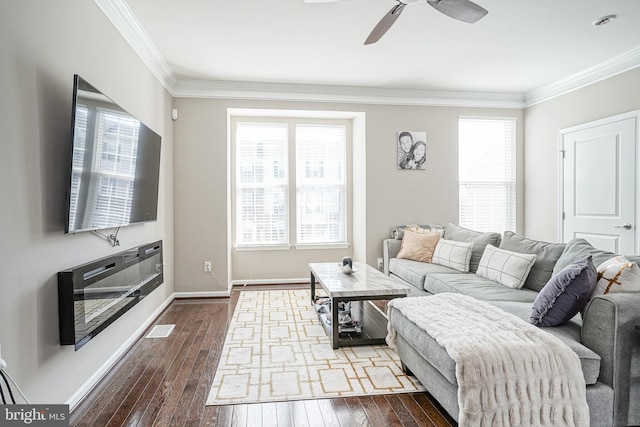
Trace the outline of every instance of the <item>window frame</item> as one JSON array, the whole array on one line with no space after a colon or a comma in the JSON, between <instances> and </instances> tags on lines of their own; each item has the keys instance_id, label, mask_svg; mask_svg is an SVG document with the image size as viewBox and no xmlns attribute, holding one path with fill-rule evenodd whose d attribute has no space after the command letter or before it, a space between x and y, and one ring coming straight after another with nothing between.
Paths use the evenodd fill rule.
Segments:
<instances>
[{"instance_id":1,"label":"window frame","mask_svg":"<svg viewBox=\"0 0 640 427\"><path fill-rule=\"evenodd\" d=\"M327 249L349 248L352 203L350 191L352 183L353 168L352 163L352 120L339 118L301 117L294 115L280 116L258 115L232 115L229 122L230 128L231 165L234 171L230 174L231 180L232 209L230 213L231 223L232 247L237 251L286 250L294 248L298 250ZM285 220L288 225L287 242L283 244L260 244L238 243L238 227L239 223L238 198L237 125L242 122L265 123L285 123L289 124L288 157L288 195L285 199L286 211L288 215ZM303 125L327 125L332 126L339 125L345 127L345 163L346 175L344 184L343 207L343 215L344 241L337 242L304 243L298 242L297 183L296 172L296 124Z\"/></svg>"}]
</instances>

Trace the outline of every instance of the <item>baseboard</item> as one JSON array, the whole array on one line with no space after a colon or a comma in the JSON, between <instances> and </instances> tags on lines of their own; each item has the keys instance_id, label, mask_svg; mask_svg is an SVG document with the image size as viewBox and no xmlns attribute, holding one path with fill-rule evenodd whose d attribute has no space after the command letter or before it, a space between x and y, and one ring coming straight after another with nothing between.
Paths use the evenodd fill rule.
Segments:
<instances>
[{"instance_id":1,"label":"baseboard","mask_svg":"<svg viewBox=\"0 0 640 427\"><path fill-rule=\"evenodd\" d=\"M230 291L206 291L204 292L175 292L173 296L177 299L194 298L211 298L230 297Z\"/></svg>"},{"instance_id":2,"label":"baseboard","mask_svg":"<svg viewBox=\"0 0 640 427\"><path fill-rule=\"evenodd\" d=\"M86 381L82 385L65 403L69 405L71 411L75 409L76 405L81 402L84 397L88 394L109 371L116 363L133 345L143 334L146 330L160 315L171 303L175 299L175 294L171 294L148 318L114 353L92 376Z\"/></svg>"}]
</instances>

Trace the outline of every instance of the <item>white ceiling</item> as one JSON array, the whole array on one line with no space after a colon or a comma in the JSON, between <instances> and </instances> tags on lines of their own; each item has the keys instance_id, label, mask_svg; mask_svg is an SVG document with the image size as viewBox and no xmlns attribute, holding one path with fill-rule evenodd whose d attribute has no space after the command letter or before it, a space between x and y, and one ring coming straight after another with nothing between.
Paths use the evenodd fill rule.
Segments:
<instances>
[{"instance_id":1,"label":"white ceiling","mask_svg":"<svg viewBox=\"0 0 640 427\"><path fill-rule=\"evenodd\" d=\"M443 15L423 1L408 5L393 27L377 44L364 46L363 42L373 27L394 4L395 0L351 0L334 3L308 4L301 0L97 0L97 4L114 3L134 14L128 19L139 24L137 38L147 35L146 50L156 48L154 61L169 64L165 72L174 87L225 87L280 88L301 85L342 86L345 90L372 89L408 94L412 91L483 93L521 97L574 80L578 85L640 65L640 0L475 0L490 13L476 24L462 23ZM596 27L591 22L607 14L616 14L618 18L606 26Z\"/></svg>"}]
</instances>

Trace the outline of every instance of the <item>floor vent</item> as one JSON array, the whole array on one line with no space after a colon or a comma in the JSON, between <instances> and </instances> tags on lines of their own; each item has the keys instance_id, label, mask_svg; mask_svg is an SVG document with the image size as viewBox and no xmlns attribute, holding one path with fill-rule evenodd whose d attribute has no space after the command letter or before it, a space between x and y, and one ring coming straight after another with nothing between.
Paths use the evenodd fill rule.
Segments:
<instances>
[{"instance_id":1,"label":"floor vent","mask_svg":"<svg viewBox=\"0 0 640 427\"><path fill-rule=\"evenodd\" d=\"M171 324L167 325L157 325L153 327L146 337L147 338L164 338L168 337L171 333L175 326L174 324Z\"/></svg>"}]
</instances>

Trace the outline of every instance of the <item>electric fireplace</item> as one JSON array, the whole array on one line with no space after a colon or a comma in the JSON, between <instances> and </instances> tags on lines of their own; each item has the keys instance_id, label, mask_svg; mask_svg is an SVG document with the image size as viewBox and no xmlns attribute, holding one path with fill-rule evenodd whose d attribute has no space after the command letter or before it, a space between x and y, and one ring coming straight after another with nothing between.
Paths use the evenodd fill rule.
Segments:
<instances>
[{"instance_id":1,"label":"electric fireplace","mask_svg":"<svg viewBox=\"0 0 640 427\"><path fill-rule=\"evenodd\" d=\"M162 241L157 241L82 265L58 273L58 285L60 341L61 345L74 345L76 351L163 283Z\"/></svg>"}]
</instances>

